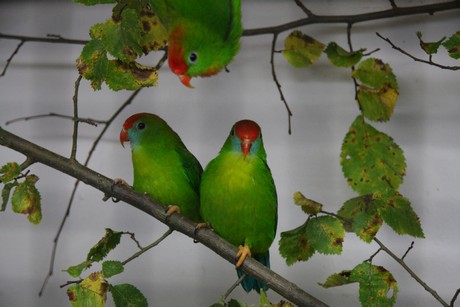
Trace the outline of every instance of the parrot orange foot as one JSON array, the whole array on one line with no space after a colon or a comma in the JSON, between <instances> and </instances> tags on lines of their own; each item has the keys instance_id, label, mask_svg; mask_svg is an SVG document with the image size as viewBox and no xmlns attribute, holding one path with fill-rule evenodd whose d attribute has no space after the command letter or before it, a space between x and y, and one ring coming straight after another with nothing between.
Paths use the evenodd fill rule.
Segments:
<instances>
[{"instance_id":1,"label":"parrot orange foot","mask_svg":"<svg viewBox=\"0 0 460 307\"><path fill-rule=\"evenodd\" d=\"M174 213L179 213L180 215L180 210L179 206L175 205L169 205L171 206L167 206L165 210L166 216L166 221L168 221L170 216Z\"/></svg>"},{"instance_id":2,"label":"parrot orange foot","mask_svg":"<svg viewBox=\"0 0 460 307\"><path fill-rule=\"evenodd\" d=\"M239 250L236 256L237 261L236 266L236 268L240 267L243 263L245 259L249 256L251 256L251 252L249 247L246 245L242 246L239 246Z\"/></svg>"},{"instance_id":3,"label":"parrot orange foot","mask_svg":"<svg viewBox=\"0 0 460 307\"><path fill-rule=\"evenodd\" d=\"M113 192L115 186L118 185L122 185L125 187L129 188L133 189L132 188L127 182L120 178L115 178L111 187L111 191ZM111 196L107 194L106 193L103 198L103 201L107 201ZM116 198L112 197L112 201L114 202L118 202L119 200Z\"/></svg>"}]
</instances>

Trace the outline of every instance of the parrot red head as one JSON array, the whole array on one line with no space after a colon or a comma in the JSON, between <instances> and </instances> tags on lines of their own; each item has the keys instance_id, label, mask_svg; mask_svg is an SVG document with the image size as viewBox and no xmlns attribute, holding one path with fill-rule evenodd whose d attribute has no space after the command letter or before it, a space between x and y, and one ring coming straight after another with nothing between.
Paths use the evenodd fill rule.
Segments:
<instances>
[{"instance_id":1,"label":"parrot red head","mask_svg":"<svg viewBox=\"0 0 460 307\"><path fill-rule=\"evenodd\" d=\"M120 137L119 137L121 145L124 147L124 143L127 141L130 141L128 133L128 130L132 128L135 122L137 122L139 118L152 116L152 114L146 113L140 113L132 115L128 118L127 118L122 127L122 129L120 133Z\"/></svg>"},{"instance_id":2,"label":"parrot red head","mask_svg":"<svg viewBox=\"0 0 460 307\"><path fill-rule=\"evenodd\" d=\"M188 66L184 58L185 56L185 52L180 42L181 42L183 34L183 28L176 28L171 34L168 49L168 62L169 66L173 73L177 75L182 83L189 88L194 88L190 83L191 77L187 74Z\"/></svg>"},{"instance_id":3,"label":"parrot red head","mask_svg":"<svg viewBox=\"0 0 460 307\"><path fill-rule=\"evenodd\" d=\"M259 125L255 121L245 119L245 120L238 121L235 125L234 131L236 135L241 141L241 149L243 153L243 157L245 158L249 152L253 143L260 137L261 129Z\"/></svg>"}]
</instances>

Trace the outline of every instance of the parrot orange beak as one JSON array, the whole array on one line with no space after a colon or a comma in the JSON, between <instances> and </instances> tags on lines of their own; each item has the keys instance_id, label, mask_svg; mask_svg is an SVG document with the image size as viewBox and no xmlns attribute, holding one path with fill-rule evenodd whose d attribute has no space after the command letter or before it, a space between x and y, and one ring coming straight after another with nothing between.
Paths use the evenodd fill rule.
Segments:
<instances>
[{"instance_id":1,"label":"parrot orange beak","mask_svg":"<svg viewBox=\"0 0 460 307\"><path fill-rule=\"evenodd\" d=\"M193 88L194 87L190 84L191 78L191 77L187 75L178 75L180 80L185 86L189 88Z\"/></svg>"},{"instance_id":2,"label":"parrot orange beak","mask_svg":"<svg viewBox=\"0 0 460 307\"><path fill-rule=\"evenodd\" d=\"M242 141L241 146L241 147L243 155L243 159L245 159L250 150L252 145L252 141L250 139L246 138Z\"/></svg>"},{"instance_id":3,"label":"parrot orange beak","mask_svg":"<svg viewBox=\"0 0 460 307\"><path fill-rule=\"evenodd\" d=\"M120 133L120 138L119 136L120 142L121 144L124 149L124 142L129 141L129 137L127 132L128 131L124 129L126 128L123 128Z\"/></svg>"}]
</instances>

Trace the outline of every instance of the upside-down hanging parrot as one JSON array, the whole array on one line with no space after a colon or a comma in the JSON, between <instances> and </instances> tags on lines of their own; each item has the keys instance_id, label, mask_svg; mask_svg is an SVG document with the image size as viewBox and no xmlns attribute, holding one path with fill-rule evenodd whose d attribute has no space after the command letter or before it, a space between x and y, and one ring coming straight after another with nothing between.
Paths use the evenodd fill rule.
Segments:
<instances>
[{"instance_id":1,"label":"upside-down hanging parrot","mask_svg":"<svg viewBox=\"0 0 460 307\"><path fill-rule=\"evenodd\" d=\"M241 0L150 0L150 5L168 32L168 63L172 71L179 76L182 83L188 87L192 87L190 83L191 78L198 76L204 77L216 74L229 64L238 51L240 45L239 41L243 31L241 20Z\"/></svg>"},{"instance_id":2,"label":"upside-down hanging parrot","mask_svg":"<svg viewBox=\"0 0 460 307\"><path fill-rule=\"evenodd\" d=\"M201 221L199 206L199 188L202 171L202 167L196 158L185 146L176 132L162 119L156 115L148 113L140 113L130 116L124 123L120 135L120 141L122 145L127 141L131 143L132 159L134 174L133 188L137 191L146 193L161 204L165 206L179 207L180 213L196 222Z\"/></svg>"},{"instance_id":3,"label":"upside-down hanging parrot","mask_svg":"<svg viewBox=\"0 0 460 307\"><path fill-rule=\"evenodd\" d=\"M243 273L239 268L247 256L251 256L269 268L269 248L275 238L277 223L277 196L274 181L266 160L266 154L259 125L252 120L241 120L234 124L228 137L218 155L208 164L203 173L200 188L200 208L203 220L211 226L216 233L231 243L239 247L236 264L238 276L241 277ZM247 276L243 281L242 285L245 291L249 292L253 289L257 291L268 289L267 285L251 276Z\"/></svg>"}]
</instances>

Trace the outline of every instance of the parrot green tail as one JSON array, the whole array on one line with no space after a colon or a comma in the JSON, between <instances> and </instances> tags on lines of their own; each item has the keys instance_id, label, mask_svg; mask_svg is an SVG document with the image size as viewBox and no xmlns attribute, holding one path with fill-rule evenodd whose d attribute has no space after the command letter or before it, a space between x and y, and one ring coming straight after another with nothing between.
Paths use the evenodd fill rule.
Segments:
<instances>
[{"instance_id":1,"label":"parrot green tail","mask_svg":"<svg viewBox=\"0 0 460 307\"><path fill-rule=\"evenodd\" d=\"M248 293L252 290L258 291L256 292L260 294L260 290L266 291L269 289L266 283L263 282L250 275L248 275L242 282L241 284L244 290ZM265 254L261 255L255 255L253 258L268 268L270 268L269 250ZM240 269L237 269L237 274L239 278L245 273Z\"/></svg>"}]
</instances>

